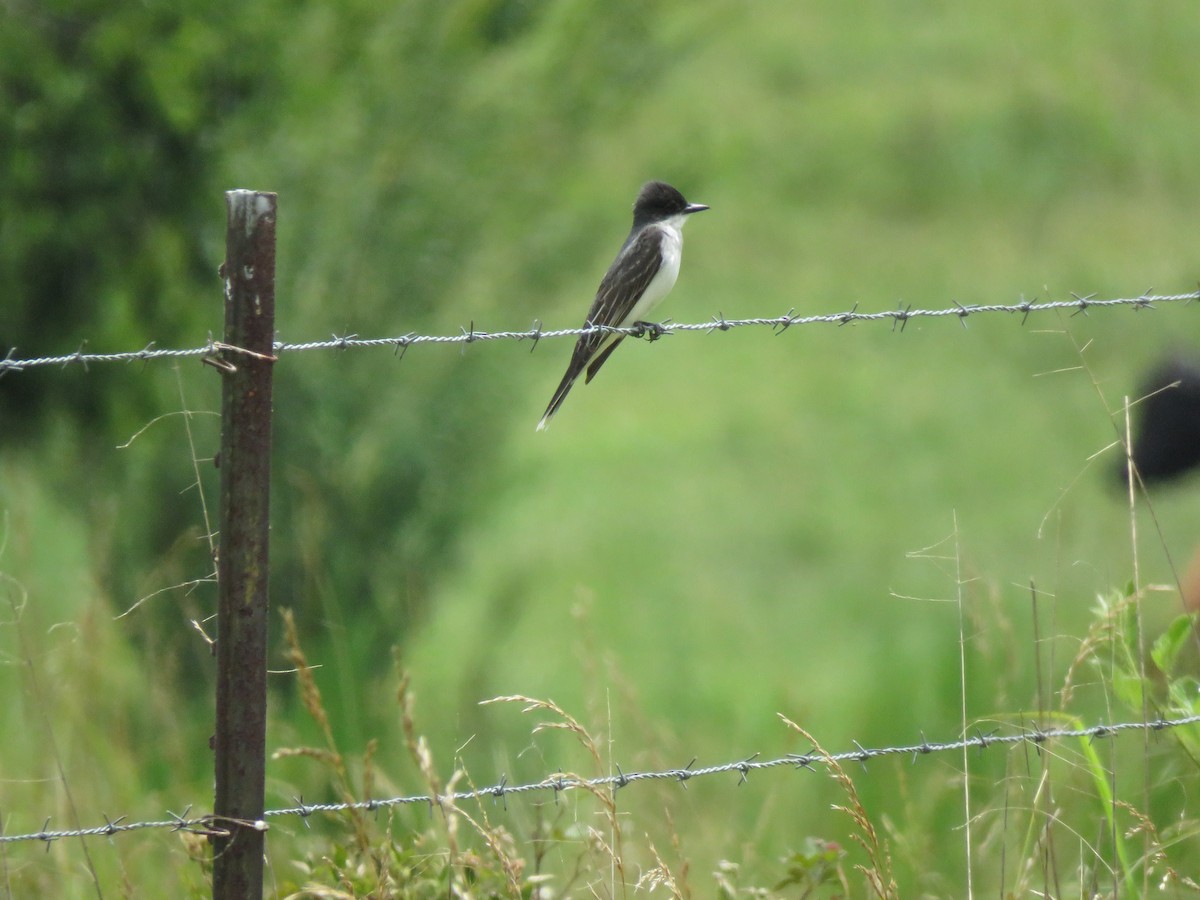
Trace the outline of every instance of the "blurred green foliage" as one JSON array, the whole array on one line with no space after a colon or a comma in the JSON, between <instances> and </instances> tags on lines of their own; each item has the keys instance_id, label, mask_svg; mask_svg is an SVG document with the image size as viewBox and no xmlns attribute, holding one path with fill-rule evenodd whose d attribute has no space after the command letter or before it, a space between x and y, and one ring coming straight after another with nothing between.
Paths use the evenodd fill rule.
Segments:
<instances>
[{"instance_id":1,"label":"blurred green foliage","mask_svg":"<svg viewBox=\"0 0 1200 900\"><path fill-rule=\"evenodd\" d=\"M280 192L278 323L281 339L577 324L621 236L639 183L663 177L714 209L689 227L683 274L662 315L680 319L1003 301L1095 291L1106 297L1194 285L1199 20L1189 0L1134 6L1112 0L762 4L503 0L168 5L10 2L0 10L0 343L21 356L198 344L221 329L222 190L243 187ZM1131 578L1169 585L1200 533L1200 514L1184 489L1130 515L1112 488L1114 412L1162 347L1192 341L1190 308L1084 316L910 323L902 335L877 326L683 336L626 347L540 437L532 428L570 352L566 342L413 349L398 361L382 353L284 355L277 368L272 595L293 609L343 747L380 737L380 791L411 789L389 661L393 645L414 679L417 721L435 758L483 783L589 764L577 748L482 700L503 693L550 696L582 718L625 769L804 749L777 726L782 710L832 747L948 737L977 717L1022 724L1055 695L1090 626L1092 600ZM149 816L208 798L212 659L197 630L214 610L207 539L215 512L216 372L190 364L29 371L0 379L0 569L10 577L2 654L43 675L40 688L14 667L0 756L6 831L70 817L45 766L51 732L86 825L101 812ZM677 840L701 896L714 868L741 884L818 884L863 862L830 805L843 799L833 783L760 779L737 789L715 784L641 795L637 822L660 852ZM864 807L891 846L905 893L962 894L961 777L922 762L857 778ZM204 875L172 843L100 853L101 877L203 890ZM372 883L347 853L279 830L272 852L356 885ZM1117 797L1186 823L1197 815L1140 776L1157 756L1121 756ZM314 741L288 675L273 676L272 747ZM302 757L272 761L269 804L319 797L327 786ZM1105 718L1133 668L1102 667L1063 715ZM1155 650L1188 667L1167 600L1122 639L1168 634ZM20 884L76 883L77 851L61 843ZM1091 793L1104 774L1095 755L1055 772L1066 792ZM972 767L975 787L1010 783L1024 812L1011 756ZM512 804L512 834L536 834L544 812ZM389 849L397 869L421 862L402 837ZM976 876L1001 884L991 843ZM453 875L440 861L429 880L440 890ZM1137 522L1141 573L1130 549Z\"/></svg>"},{"instance_id":2,"label":"blurred green foliage","mask_svg":"<svg viewBox=\"0 0 1200 900\"><path fill-rule=\"evenodd\" d=\"M28 3L8 3L0 36L0 230L0 276L8 293L0 313L0 342L32 353L70 352L86 339L93 348L155 342L165 346L194 336L214 324L213 306L196 301L212 287L211 253L215 203L219 126L247 95L275 77L270 70L256 71L228 52L245 24L228 15L238 4L216 2L188 12L166 4ZM64 410L87 428L103 428L108 435L150 413L158 400L141 384L107 370L68 383L36 376L14 380L0 394L8 440Z\"/></svg>"}]
</instances>

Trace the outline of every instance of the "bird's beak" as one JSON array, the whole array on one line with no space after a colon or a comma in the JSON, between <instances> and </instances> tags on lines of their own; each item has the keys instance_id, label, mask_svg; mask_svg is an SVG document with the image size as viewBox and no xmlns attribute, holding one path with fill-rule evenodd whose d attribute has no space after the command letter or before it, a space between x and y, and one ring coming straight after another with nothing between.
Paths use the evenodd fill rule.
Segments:
<instances>
[{"instance_id":1,"label":"bird's beak","mask_svg":"<svg viewBox=\"0 0 1200 900\"><path fill-rule=\"evenodd\" d=\"M710 207L706 205L695 203L689 203L685 210L685 214L691 214L710 209Z\"/></svg>"}]
</instances>

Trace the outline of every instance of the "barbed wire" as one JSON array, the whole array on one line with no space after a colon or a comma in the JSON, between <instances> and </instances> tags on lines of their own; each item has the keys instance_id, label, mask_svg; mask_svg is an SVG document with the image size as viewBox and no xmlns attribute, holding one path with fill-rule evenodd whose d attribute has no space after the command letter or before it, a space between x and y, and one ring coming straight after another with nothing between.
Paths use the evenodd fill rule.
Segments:
<instances>
[{"instance_id":1,"label":"barbed wire","mask_svg":"<svg viewBox=\"0 0 1200 900\"><path fill-rule=\"evenodd\" d=\"M891 756L912 756L914 762L920 757L938 753L1023 744L1039 747L1053 740L1084 738L1094 741L1129 731L1156 732L1200 723L1200 714L1173 719L1161 718L1155 721L1102 724L1077 728L1024 728L1011 734L983 733L977 729L975 735L953 741L931 742L924 739L919 744L867 748L854 741L855 749L827 755L816 750L760 761L757 753L744 759L696 769L694 759L683 768L626 773L617 765L617 774L587 779L564 773L550 775L537 782L509 786L505 775L493 786L438 795L418 795L348 802L306 804L298 797L296 806L267 810L259 821L241 821L213 815L190 816L190 806L179 814L168 811L166 820L127 823L124 816L111 820L106 815L104 825L72 830L49 830L49 817L40 831L10 835L0 834L0 844L39 841L48 844L61 839L116 835L145 829L165 829L211 836L228 836L230 824L268 831L267 818L288 816L306 819L315 813L377 810L412 804L435 806L469 800L503 800L509 796L551 791L555 795L575 789L622 788L641 781L670 780L684 785L693 778L737 772L740 786L752 772L783 767L811 770L818 763L830 766L844 762L861 762Z\"/></svg>"},{"instance_id":2,"label":"barbed wire","mask_svg":"<svg viewBox=\"0 0 1200 900\"><path fill-rule=\"evenodd\" d=\"M730 319L719 313L708 322L690 323L644 323L628 327L596 326L548 330L536 319L530 329L522 331L480 331L472 323L457 334L437 335L410 333L395 337L361 338L355 334L299 343L276 341L274 355L317 350L345 350L389 347L402 355L410 347L423 344L469 344L481 341L532 341L535 347L542 340L602 333L654 339L672 333L727 331L745 327L766 327L779 334L795 326L888 321L902 330L910 319L956 317L965 327L968 316L989 313L1022 314L1022 325L1029 314L1063 309L1085 314L1090 310L1120 307L1152 310L1155 304L1184 303L1200 300L1200 291L1162 296L1148 292L1134 298L1096 299L1094 295L1072 295L1070 300L1040 302L1024 300L1016 304L964 305L956 302L952 307L937 309L914 309L911 305L872 313L858 312L857 302L851 310L839 313L797 316L793 307L780 316ZM153 342L140 350L111 353L84 353L85 342L72 354L29 358L17 358L13 347L0 362L0 375L32 368L78 364L86 367L92 363L149 361L175 358L210 357L223 350L246 354L251 352L210 338L204 346L181 349L157 348Z\"/></svg>"}]
</instances>

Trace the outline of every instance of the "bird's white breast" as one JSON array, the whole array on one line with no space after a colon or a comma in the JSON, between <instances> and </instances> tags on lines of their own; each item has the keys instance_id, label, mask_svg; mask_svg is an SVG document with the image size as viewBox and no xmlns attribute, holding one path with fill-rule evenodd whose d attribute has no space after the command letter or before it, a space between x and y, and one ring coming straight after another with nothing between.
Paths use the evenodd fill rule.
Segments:
<instances>
[{"instance_id":1,"label":"bird's white breast","mask_svg":"<svg viewBox=\"0 0 1200 900\"><path fill-rule=\"evenodd\" d=\"M662 263L659 270L650 282L642 296L621 323L619 327L627 327L638 321L646 321L651 311L672 289L677 279L680 268L682 248L682 226L684 217L680 216L655 226L662 234Z\"/></svg>"}]
</instances>

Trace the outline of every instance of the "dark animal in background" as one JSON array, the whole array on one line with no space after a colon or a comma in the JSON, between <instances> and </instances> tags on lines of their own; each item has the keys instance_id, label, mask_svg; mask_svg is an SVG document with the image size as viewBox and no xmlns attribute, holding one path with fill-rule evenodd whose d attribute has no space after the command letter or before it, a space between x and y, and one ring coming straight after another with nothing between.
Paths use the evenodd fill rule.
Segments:
<instances>
[{"instance_id":1,"label":"dark animal in background","mask_svg":"<svg viewBox=\"0 0 1200 900\"><path fill-rule=\"evenodd\" d=\"M1132 444L1133 462L1144 483L1148 485L1175 479L1200 465L1200 364L1192 360L1175 357L1166 360L1156 367L1147 378L1137 395L1140 399L1134 407L1135 423ZM1127 480L1127 468L1123 460L1119 472L1122 481Z\"/></svg>"}]
</instances>

